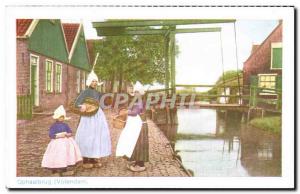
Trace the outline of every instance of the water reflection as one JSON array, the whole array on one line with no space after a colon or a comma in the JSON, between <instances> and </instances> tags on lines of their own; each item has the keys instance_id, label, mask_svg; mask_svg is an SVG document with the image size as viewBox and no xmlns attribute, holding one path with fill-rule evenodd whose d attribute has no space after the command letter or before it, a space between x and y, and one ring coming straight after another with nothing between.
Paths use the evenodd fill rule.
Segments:
<instances>
[{"instance_id":1,"label":"water reflection","mask_svg":"<svg viewBox=\"0 0 300 194\"><path fill-rule=\"evenodd\" d=\"M254 129L242 124L242 113L231 111L218 111L210 109L192 109L166 110L156 111L156 119L153 119L163 131L172 143L173 148L177 150L182 159L184 166L194 172L194 176L281 176L281 137L261 130Z\"/></svg>"},{"instance_id":2,"label":"water reflection","mask_svg":"<svg viewBox=\"0 0 300 194\"><path fill-rule=\"evenodd\" d=\"M242 164L244 168L248 169L249 174L252 176L281 176L281 135L276 135L260 130L253 128L245 127L240 131L242 132L241 137L242 146L241 157Z\"/></svg>"},{"instance_id":3,"label":"water reflection","mask_svg":"<svg viewBox=\"0 0 300 194\"><path fill-rule=\"evenodd\" d=\"M211 109L207 109L206 111L200 111L197 109L182 109L178 110L178 133L189 134L198 134L212 136L216 134L216 129L217 131L216 124L216 111Z\"/></svg>"}]
</instances>

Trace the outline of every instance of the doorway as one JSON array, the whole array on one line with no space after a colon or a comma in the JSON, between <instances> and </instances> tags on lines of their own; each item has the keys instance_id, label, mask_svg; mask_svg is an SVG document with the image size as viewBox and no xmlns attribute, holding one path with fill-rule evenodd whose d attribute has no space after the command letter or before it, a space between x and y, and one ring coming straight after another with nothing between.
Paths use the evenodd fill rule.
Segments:
<instances>
[{"instance_id":1,"label":"doorway","mask_svg":"<svg viewBox=\"0 0 300 194\"><path fill-rule=\"evenodd\" d=\"M31 93L34 107L35 106L39 106L39 79L38 81L39 75L39 70L38 66L39 62L39 57L34 55L30 55L30 59L31 77Z\"/></svg>"}]
</instances>

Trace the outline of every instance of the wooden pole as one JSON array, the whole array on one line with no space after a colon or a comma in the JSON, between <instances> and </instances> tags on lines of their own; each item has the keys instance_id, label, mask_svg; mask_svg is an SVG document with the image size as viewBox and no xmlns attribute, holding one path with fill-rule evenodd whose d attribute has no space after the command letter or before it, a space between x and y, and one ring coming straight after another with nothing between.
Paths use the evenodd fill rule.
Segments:
<instances>
[{"instance_id":1,"label":"wooden pole","mask_svg":"<svg viewBox=\"0 0 300 194\"><path fill-rule=\"evenodd\" d=\"M97 60L99 56L99 52L97 52L93 65L92 69L93 71L96 64Z\"/></svg>"},{"instance_id":2,"label":"wooden pole","mask_svg":"<svg viewBox=\"0 0 300 194\"><path fill-rule=\"evenodd\" d=\"M96 22L92 22L93 27L96 28L112 27L116 27L120 28L123 27L135 27L154 26L166 26L181 25L200 24L204 24L223 23L232 23L236 21L235 19L181 19L169 20L167 19L163 20L159 19L157 20L124 20L112 21Z\"/></svg>"},{"instance_id":3,"label":"wooden pole","mask_svg":"<svg viewBox=\"0 0 300 194\"><path fill-rule=\"evenodd\" d=\"M164 52L165 66L165 89L169 88L170 77L169 66L169 50L170 38L168 33L165 38ZM166 91L166 94L168 94L168 91Z\"/></svg>"},{"instance_id":4,"label":"wooden pole","mask_svg":"<svg viewBox=\"0 0 300 194\"><path fill-rule=\"evenodd\" d=\"M170 34L170 51L171 67L171 88L174 90L171 92L176 93L175 80L176 80L175 61L175 44L176 46L175 37L175 32L174 32L176 28L175 26L172 26L172 30Z\"/></svg>"}]
</instances>

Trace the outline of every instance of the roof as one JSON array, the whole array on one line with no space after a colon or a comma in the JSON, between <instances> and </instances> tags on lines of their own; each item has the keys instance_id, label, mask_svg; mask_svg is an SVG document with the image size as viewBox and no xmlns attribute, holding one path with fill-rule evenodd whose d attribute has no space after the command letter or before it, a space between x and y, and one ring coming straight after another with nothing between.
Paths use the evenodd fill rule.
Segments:
<instances>
[{"instance_id":1,"label":"roof","mask_svg":"<svg viewBox=\"0 0 300 194\"><path fill-rule=\"evenodd\" d=\"M280 20L279 23L274 29L261 44L256 47L254 51L253 49L253 45L252 48L251 53L250 55L244 63L246 63L251 57L252 59L252 55L253 57L257 51L261 49L264 44L266 43L270 36L271 38L272 34L276 32L278 28L279 29L282 25L282 23Z\"/></svg>"},{"instance_id":2,"label":"roof","mask_svg":"<svg viewBox=\"0 0 300 194\"><path fill-rule=\"evenodd\" d=\"M89 39L88 41L87 39L87 44L88 50L90 61L92 64L94 61L96 56L95 54L94 45L96 41L100 41L99 42L102 40L98 39Z\"/></svg>"},{"instance_id":3,"label":"roof","mask_svg":"<svg viewBox=\"0 0 300 194\"><path fill-rule=\"evenodd\" d=\"M16 24L16 35L19 36L24 36L27 31L33 20L34 19L17 19Z\"/></svg>"},{"instance_id":4,"label":"roof","mask_svg":"<svg viewBox=\"0 0 300 194\"><path fill-rule=\"evenodd\" d=\"M70 52L72 48L77 32L79 28L80 24L68 23L64 23L62 24L64 32L67 45L67 47L69 51Z\"/></svg>"},{"instance_id":5,"label":"roof","mask_svg":"<svg viewBox=\"0 0 300 194\"><path fill-rule=\"evenodd\" d=\"M251 54L255 52L259 47L261 45L256 45L254 44L252 45Z\"/></svg>"}]
</instances>

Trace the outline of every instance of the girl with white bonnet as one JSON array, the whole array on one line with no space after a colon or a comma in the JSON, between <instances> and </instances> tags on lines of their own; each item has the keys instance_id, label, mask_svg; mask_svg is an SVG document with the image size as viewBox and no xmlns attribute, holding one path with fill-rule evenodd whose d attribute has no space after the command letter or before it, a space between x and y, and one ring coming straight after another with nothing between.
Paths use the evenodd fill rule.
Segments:
<instances>
[{"instance_id":1,"label":"girl with white bonnet","mask_svg":"<svg viewBox=\"0 0 300 194\"><path fill-rule=\"evenodd\" d=\"M110 133L107 121L105 115L100 106L96 114L91 116L81 116L79 124L77 130L75 138L76 141L79 146L81 153L83 157L83 168L101 167L102 165L98 159L111 155L111 140ZM87 107L83 103L86 98L92 98L100 102L102 94L96 90L97 85L103 84L98 82L98 77L92 70L86 81L87 89L86 89L80 93L75 102L75 107L80 107L80 111L85 112Z\"/></svg>"},{"instance_id":2,"label":"girl with white bonnet","mask_svg":"<svg viewBox=\"0 0 300 194\"><path fill-rule=\"evenodd\" d=\"M144 104L142 100L144 94L144 90L143 86L140 82L136 82L133 90L134 94L134 100L135 104L131 107L130 106L128 111L123 112L124 114L128 114L126 124L119 138L116 150L116 156L125 156L130 161L126 167L131 171L136 172L140 172L146 170L145 163L149 161L149 149L148 130L148 126L146 120Z\"/></svg>"},{"instance_id":3,"label":"girl with white bonnet","mask_svg":"<svg viewBox=\"0 0 300 194\"><path fill-rule=\"evenodd\" d=\"M66 112L63 106L61 104L54 112L53 118L55 121L51 126L49 132L49 136L51 140L48 145L42 160L42 167L52 170L53 176L58 176L62 175L67 176L74 175L74 171L67 167L75 165L78 162L82 160L81 154L79 148L76 143L72 137L72 129L63 121L70 119L66 116Z\"/></svg>"}]
</instances>

